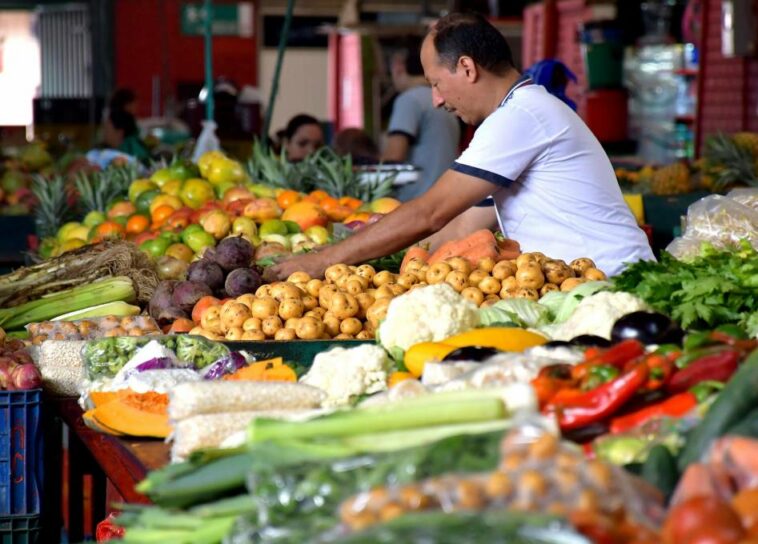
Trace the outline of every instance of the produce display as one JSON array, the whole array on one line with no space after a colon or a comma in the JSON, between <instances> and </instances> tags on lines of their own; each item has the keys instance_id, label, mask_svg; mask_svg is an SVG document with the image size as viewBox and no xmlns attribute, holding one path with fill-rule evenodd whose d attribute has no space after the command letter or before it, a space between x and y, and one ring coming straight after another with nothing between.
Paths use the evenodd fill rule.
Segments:
<instances>
[{"instance_id":1,"label":"produce display","mask_svg":"<svg viewBox=\"0 0 758 544\"><path fill-rule=\"evenodd\" d=\"M333 243L392 212L400 204L388 196L392 180L360 180L350 160L325 149L295 164L255 143L252 159L245 165L219 152L207 153L196 164L180 159L143 170L125 165L32 181L41 243L38 263L0 277L0 324L9 332L0 349L0 384L5 390L43 387L49 395L79 398L84 425L106 435L166 440L172 463L150 473L137 488L154 504L123 506L113 522L124 529L123 542L462 542L549 542L653 544L747 543L757 536L758 446L758 260L751 218L757 201L753 188L710 197L692 207L685 236L657 261L628 264L619 276L609 278L587 257L564 262L538 252L522 253L517 241L485 229L444 244L431 253L418 245L388 257L355 265L335 264L317 279L301 271L280 282L265 283L263 270L284 256ZM637 176L637 183L659 194L679 193L692 185L692 171L705 167L719 189L740 185L732 172L717 168L727 156L755 160L751 135L710 142L704 163L673 165Z\"/></svg>"}]
</instances>

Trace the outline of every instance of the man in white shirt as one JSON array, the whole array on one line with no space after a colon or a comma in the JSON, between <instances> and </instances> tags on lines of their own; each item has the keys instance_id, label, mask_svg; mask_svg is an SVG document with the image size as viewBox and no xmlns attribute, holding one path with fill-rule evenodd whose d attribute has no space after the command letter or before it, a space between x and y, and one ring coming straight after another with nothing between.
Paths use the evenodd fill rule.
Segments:
<instances>
[{"instance_id":1,"label":"man in white shirt","mask_svg":"<svg viewBox=\"0 0 758 544\"><path fill-rule=\"evenodd\" d=\"M283 278L300 269L317 278L332 263L354 264L398 251L445 228L461 233L492 221L492 212L475 206L490 196L495 202L497 219L505 235L519 242L524 251L540 251L553 258L569 261L578 257L589 257L609 276L619 272L625 263L654 258L648 242L623 199L608 157L587 127L568 106L519 74L513 63L511 51L504 37L480 15L452 14L440 19L425 39L420 53L425 75L432 88L432 102L478 128L468 148L425 194L403 205L390 214L342 242L319 251L285 261L267 270L268 279Z\"/></svg>"}]
</instances>

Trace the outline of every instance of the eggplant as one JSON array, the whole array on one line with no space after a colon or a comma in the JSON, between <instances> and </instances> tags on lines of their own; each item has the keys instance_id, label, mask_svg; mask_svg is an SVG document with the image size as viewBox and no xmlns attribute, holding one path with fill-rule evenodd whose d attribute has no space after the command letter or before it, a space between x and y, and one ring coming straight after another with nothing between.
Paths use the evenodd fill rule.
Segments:
<instances>
[{"instance_id":1,"label":"eggplant","mask_svg":"<svg viewBox=\"0 0 758 544\"><path fill-rule=\"evenodd\" d=\"M655 312L637 311L623 316L615 322L611 331L611 341L615 343L629 339L635 339L646 345L655 344L681 344L684 333L677 323L661 313Z\"/></svg>"},{"instance_id":2,"label":"eggplant","mask_svg":"<svg viewBox=\"0 0 758 544\"><path fill-rule=\"evenodd\" d=\"M545 343L542 347L548 348L569 347L573 347L571 343L567 341L561 340L552 340L552 341Z\"/></svg>"},{"instance_id":3,"label":"eggplant","mask_svg":"<svg viewBox=\"0 0 758 544\"><path fill-rule=\"evenodd\" d=\"M586 334L577 336L570 340L569 344L573 346L590 347L596 347L605 348L611 346L611 342L603 337L592 335Z\"/></svg>"},{"instance_id":4,"label":"eggplant","mask_svg":"<svg viewBox=\"0 0 758 544\"><path fill-rule=\"evenodd\" d=\"M495 348L478 346L469 346L459 348L447 354L441 361L470 361L481 362L501 352Z\"/></svg>"}]
</instances>

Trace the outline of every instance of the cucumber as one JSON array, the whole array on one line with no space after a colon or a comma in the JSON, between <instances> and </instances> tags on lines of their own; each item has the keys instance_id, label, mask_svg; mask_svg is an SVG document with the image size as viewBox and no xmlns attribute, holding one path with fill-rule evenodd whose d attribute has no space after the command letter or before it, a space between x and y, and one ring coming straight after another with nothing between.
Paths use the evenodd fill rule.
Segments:
<instances>
[{"instance_id":1,"label":"cucumber","mask_svg":"<svg viewBox=\"0 0 758 544\"><path fill-rule=\"evenodd\" d=\"M701 423L693 430L679 456L677 464L680 472L684 472L688 465L698 461L706 452L712 441L727 433L730 427L743 420L746 415L758 406L758 350L755 350L735 373L718 396Z\"/></svg>"},{"instance_id":2,"label":"cucumber","mask_svg":"<svg viewBox=\"0 0 758 544\"><path fill-rule=\"evenodd\" d=\"M667 500L673 492L679 479L679 475L676 460L667 447L661 444L656 444L650 451L647 458L642 467L641 474L642 478L659 489Z\"/></svg>"},{"instance_id":3,"label":"cucumber","mask_svg":"<svg viewBox=\"0 0 758 544\"><path fill-rule=\"evenodd\" d=\"M758 438L758 407L757 407L751 411L742 419L734 425L729 428L726 434L731 435L735 435L752 438Z\"/></svg>"}]
</instances>

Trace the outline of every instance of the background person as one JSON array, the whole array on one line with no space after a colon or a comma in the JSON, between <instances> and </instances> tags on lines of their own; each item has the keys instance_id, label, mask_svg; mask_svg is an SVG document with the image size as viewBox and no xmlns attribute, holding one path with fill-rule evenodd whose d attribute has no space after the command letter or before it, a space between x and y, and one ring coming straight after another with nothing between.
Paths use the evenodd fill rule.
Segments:
<instances>
[{"instance_id":1,"label":"background person","mask_svg":"<svg viewBox=\"0 0 758 544\"><path fill-rule=\"evenodd\" d=\"M301 161L321 147L323 147L325 138L323 129L320 123L316 118L306 114L299 114L290 119L284 131L281 147L282 152L286 153L286 158L293 162Z\"/></svg>"}]
</instances>

